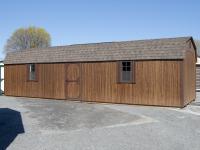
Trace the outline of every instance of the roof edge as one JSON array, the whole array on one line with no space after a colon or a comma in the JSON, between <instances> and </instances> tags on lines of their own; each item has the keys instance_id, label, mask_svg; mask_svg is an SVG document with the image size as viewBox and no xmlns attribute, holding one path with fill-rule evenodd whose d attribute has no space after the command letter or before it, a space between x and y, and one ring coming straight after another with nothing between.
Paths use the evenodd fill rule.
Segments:
<instances>
[{"instance_id":1,"label":"roof edge","mask_svg":"<svg viewBox=\"0 0 200 150\"><path fill-rule=\"evenodd\" d=\"M148 59L124 59L108 60L98 60L94 61L96 60L86 61L67 61L51 62L31 62L25 63L27 62L23 63L4 63L4 65L21 65L25 64L23 65L28 64L55 64L70 63L85 63L100 62L111 62L124 61L122 60L127 61L125 60L130 61L150 61L154 60L155 61L160 61L158 60L162 61L177 60L183 60L186 58L167 58L163 59L159 58L150 58Z\"/></svg>"},{"instance_id":2,"label":"roof edge","mask_svg":"<svg viewBox=\"0 0 200 150\"><path fill-rule=\"evenodd\" d=\"M198 57L196 44L195 43L193 37L191 36L188 41L191 41L195 51L195 55L196 61L197 63L197 57Z\"/></svg>"},{"instance_id":3,"label":"roof edge","mask_svg":"<svg viewBox=\"0 0 200 150\"><path fill-rule=\"evenodd\" d=\"M196 45L193 38L194 37L190 37L189 41L190 39L196 51L197 49Z\"/></svg>"},{"instance_id":4,"label":"roof edge","mask_svg":"<svg viewBox=\"0 0 200 150\"><path fill-rule=\"evenodd\" d=\"M60 48L68 46L80 46L84 45L83 46L87 45L98 44L105 44L114 43L129 42L143 42L141 41L147 42L153 40L167 40L171 39L171 40L175 39L184 38L188 38L188 42L189 40L193 40L192 41L196 49L196 46L192 37L193 36L182 36L180 37L172 37L166 38L168 37L164 38L154 38L150 39L152 38L147 39L133 40L126 40L122 41L124 40L120 41L121 40L117 41L101 42L88 43L72 44L67 45L53 46L42 48L29 48L25 50L29 50L42 49L50 48L51 49L56 48ZM11 53L20 52L24 50L24 49L21 50L13 52L9 52Z\"/></svg>"}]
</instances>

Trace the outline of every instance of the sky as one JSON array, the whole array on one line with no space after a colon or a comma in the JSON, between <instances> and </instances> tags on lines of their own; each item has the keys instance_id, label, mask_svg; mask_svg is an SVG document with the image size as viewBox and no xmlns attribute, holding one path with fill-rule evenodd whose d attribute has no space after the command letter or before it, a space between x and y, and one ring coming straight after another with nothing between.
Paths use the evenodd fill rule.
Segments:
<instances>
[{"instance_id":1,"label":"sky","mask_svg":"<svg viewBox=\"0 0 200 150\"><path fill-rule=\"evenodd\" d=\"M41 27L47 30L51 36L52 42L52 46L86 43L120 41L146 39L160 38L173 37L192 36L196 39L200 39L200 0L1 0L0 7L0 59L3 59L5 55L3 52L4 46L7 40L17 28L33 26Z\"/></svg>"}]
</instances>

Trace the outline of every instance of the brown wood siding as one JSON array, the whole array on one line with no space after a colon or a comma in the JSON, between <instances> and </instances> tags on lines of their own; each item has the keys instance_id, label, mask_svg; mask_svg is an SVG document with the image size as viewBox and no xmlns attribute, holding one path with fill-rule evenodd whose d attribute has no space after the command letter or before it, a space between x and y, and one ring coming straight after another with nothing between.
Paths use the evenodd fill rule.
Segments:
<instances>
[{"instance_id":1,"label":"brown wood siding","mask_svg":"<svg viewBox=\"0 0 200 150\"><path fill-rule=\"evenodd\" d=\"M200 64L196 65L196 89L199 90L200 90L200 65L198 65Z\"/></svg>"},{"instance_id":2,"label":"brown wood siding","mask_svg":"<svg viewBox=\"0 0 200 150\"><path fill-rule=\"evenodd\" d=\"M184 85L183 90L183 94L184 98L183 105L184 106L191 102L192 101L196 98L196 70L195 63L196 65L195 51L193 49L189 49L186 53L186 58L184 59L183 66L183 87Z\"/></svg>"},{"instance_id":3,"label":"brown wood siding","mask_svg":"<svg viewBox=\"0 0 200 150\"><path fill-rule=\"evenodd\" d=\"M25 65L5 65L5 95L19 96L36 97L48 98L65 99L65 95L64 91L65 85L65 75L64 64L38 64L38 82L32 81L28 81L27 83L27 66Z\"/></svg>"},{"instance_id":4,"label":"brown wood siding","mask_svg":"<svg viewBox=\"0 0 200 150\"><path fill-rule=\"evenodd\" d=\"M89 101L107 102L116 103L139 104L150 105L173 106L180 106L181 102L180 97L180 73L181 65L182 61L177 60L171 61L159 61L135 61L135 84L117 84L117 66L118 66L116 62L89 63L81 63L82 71L82 76L81 80L82 88L82 100Z\"/></svg>"},{"instance_id":5,"label":"brown wood siding","mask_svg":"<svg viewBox=\"0 0 200 150\"><path fill-rule=\"evenodd\" d=\"M80 72L80 99L78 100L97 102L124 103L129 104L157 105L164 106L176 106L181 107L181 96L180 92L181 90L180 86L181 68L182 60L148 60L144 61L135 61L135 84L117 83L117 76L118 62L106 62L80 63L80 71L74 73L79 74ZM71 75L66 76L66 68L66 64L57 63L59 64L38 64L38 82L27 82L27 74L26 65L5 65L5 95L20 96L34 97L49 98L62 99L66 99L66 92L68 92L68 89L66 89L66 78L67 76L68 80ZM72 93L68 96L73 96L76 94ZM73 76L70 80L74 80ZM75 89L77 86L74 86Z\"/></svg>"}]
</instances>

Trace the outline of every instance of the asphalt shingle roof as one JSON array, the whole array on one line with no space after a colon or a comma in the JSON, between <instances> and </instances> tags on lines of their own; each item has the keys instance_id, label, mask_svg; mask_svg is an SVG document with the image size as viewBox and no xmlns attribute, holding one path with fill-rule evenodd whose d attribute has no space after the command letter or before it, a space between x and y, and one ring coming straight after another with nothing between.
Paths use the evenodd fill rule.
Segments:
<instances>
[{"instance_id":1,"label":"asphalt shingle roof","mask_svg":"<svg viewBox=\"0 0 200 150\"><path fill-rule=\"evenodd\" d=\"M178 38L170 38L160 39L144 40L132 41L114 42L96 43L86 44L82 44L63 46L50 47L46 48L42 48L28 49L15 52L8 53L5 59L4 64L13 64L36 63L46 63L65 62L69 62L102 61L125 60L137 60L160 59L182 59L185 57L185 53L188 47L188 42L193 37L180 37Z\"/></svg>"}]
</instances>

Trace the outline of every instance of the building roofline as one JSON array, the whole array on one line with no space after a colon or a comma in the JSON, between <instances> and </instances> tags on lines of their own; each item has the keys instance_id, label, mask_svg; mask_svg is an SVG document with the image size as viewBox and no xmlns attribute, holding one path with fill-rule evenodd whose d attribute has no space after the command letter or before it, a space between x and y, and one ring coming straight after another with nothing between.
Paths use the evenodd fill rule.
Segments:
<instances>
[{"instance_id":1,"label":"building roofline","mask_svg":"<svg viewBox=\"0 0 200 150\"><path fill-rule=\"evenodd\" d=\"M192 44L193 42L195 49L196 47L196 46L192 37L193 36L182 36L180 37L176 36L178 37L162 38L155 38L154 40L154 38L135 40L123 40L125 41L121 40L117 41L101 42L96 42L92 43L94 42L88 43L72 44L67 45L53 46L48 47L44 48L30 48L25 50L43 49L50 48L50 49L59 48L67 47L76 46L86 46L102 44L110 44L128 42L144 42L160 40L170 40L184 38L188 38L188 40L192 40ZM16 52L18 52L17 50Z\"/></svg>"},{"instance_id":2,"label":"building roofline","mask_svg":"<svg viewBox=\"0 0 200 150\"><path fill-rule=\"evenodd\" d=\"M187 36L187 37L165 38L158 39L138 40L111 42L92 43L84 44L76 44L64 46L59 46L43 48L35 48L7 53L4 63L7 64L25 63L29 63L36 62L34 63L45 62L64 62L87 61L97 61L120 60L125 60L156 59L181 59L185 57L185 52L188 48L188 42L191 41L194 45L196 52L196 47L191 36Z\"/></svg>"}]
</instances>

